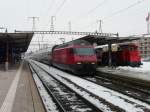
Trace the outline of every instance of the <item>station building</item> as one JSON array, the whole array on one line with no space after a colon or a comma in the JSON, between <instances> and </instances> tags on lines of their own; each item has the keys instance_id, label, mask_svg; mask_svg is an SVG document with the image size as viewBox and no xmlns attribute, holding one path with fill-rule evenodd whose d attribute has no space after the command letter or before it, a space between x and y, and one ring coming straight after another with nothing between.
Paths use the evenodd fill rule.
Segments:
<instances>
[{"instance_id":1,"label":"station building","mask_svg":"<svg viewBox=\"0 0 150 112\"><path fill-rule=\"evenodd\" d=\"M141 57L145 59L147 58L150 58L150 35L144 35L140 38L139 43L140 46L139 49L140 47Z\"/></svg>"}]
</instances>

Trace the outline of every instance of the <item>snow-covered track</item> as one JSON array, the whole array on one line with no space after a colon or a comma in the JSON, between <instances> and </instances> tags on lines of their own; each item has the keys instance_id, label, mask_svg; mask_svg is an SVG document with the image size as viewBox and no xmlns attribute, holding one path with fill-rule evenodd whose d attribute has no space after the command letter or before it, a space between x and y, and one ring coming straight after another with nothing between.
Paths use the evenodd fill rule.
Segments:
<instances>
[{"instance_id":1,"label":"snow-covered track","mask_svg":"<svg viewBox=\"0 0 150 112\"><path fill-rule=\"evenodd\" d=\"M102 108L97 107L97 106L85 98L77 92L73 90L73 89L69 87L65 84L61 82L54 77L42 68L36 64L34 63L30 64L35 67L33 68L37 71L36 72L43 82L45 86L46 84L48 88L51 89L51 90L57 99L64 109L66 109L66 112L70 111L80 112L103 112L101 111L110 112L124 112L124 110L106 101L98 96L97 96L89 91L77 85L73 82L65 78L58 75L60 77L64 80L71 84L71 85L76 86L76 88L82 92L83 92L88 95L93 97L98 100L103 105ZM43 73L48 76L49 76L48 81L45 80L41 74L43 74ZM52 85L53 87L49 86ZM51 82L52 84L49 83ZM106 108L107 105L107 110ZM58 91L56 90L60 90ZM57 87L54 87L55 86ZM61 93L60 91L61 90ZM68 100L70 101L67 101ZM73 110L74 109L76 110Z\"/></svg>"},{"instance_id":2,"label":"snow-covered track","mask_svg":"<svg viewBox=\"0 0 150 112\"><path fill-rule=\"evenodd\" d=\"M129 96L125 95L121 93L100 85L84 79L66 72L67 71L63 71L51 66L49 66L33 60L29 60L29 62L32 62L39 66L51 75L66 85L74 91L75 91L81 96L85 99L93 104L101 110L101 111L106 112L119 112L117 111L126 112L149 112L150 110L150 105L139 100L133 98ZM84 88L84 89L89 91L90 92L86 92L82 89L80 88ZM112 105L112 107L116 107L115 108L111 108ZM94 95L89 94L90 93L91 93ZM46 74L42 75L45 76ZM94 98L93 95L95 96ZM111 106L110 105L108 104L111 104ZM78 87L79 85L79 89ZM105 103L106 102L108 103Z\"/></svg>"},{"instance_id":3,"label":"snow-covered track","mask_svg":"<svg viewBox=\"0 0 150 112\"><path fill-rule=\"evenodd\" d=\"M128 76L123 76L120 74L121 75L117 75L109 73L98 71L97 70L97 75L100 76L106 77L110 79L124 81L122 82L127 83L133 85L137 87L146 89L146 90L150 91L150 81L144 80L140 79L142 80L134 78L133 78L129 76L127 77Z\"/></svg>"},{"instance_id":4,"label":"snow-covered track","mask_svg":"<svg viewBox=\"0 0 150 112\"><path fill-rule=\"evenodd\" d=\"M128 96L132 97L148 104L150 104L150 88L146 87L148 86L145 87L143 83L143 86L140 82L141 85L140 86L138 81L138 84L133 82L128 81L127 79L118 77L114 77L110 75L109 76L102 73L99 74L98 72L98 76L97 74L94 78L86 78L86 80L88 80L97 84L100 85L104 86L108 88L119 92Z\"/></svg>"},{"instance_id":5,"label":"snow-covered track","mask_svg":"<svg viewBox=\"0 0 150 112\"><path fill-rule=\"evenodd\" d=\"M55 104L55 102L53 102L52 98L50 96L47 91L42 82L34 70L30 65L29 63L29 65L30 69L32 73L32 76L36 85L37 89L39 94L44 108L46 112L59 112ZM49 106L50 103L51 106Z\"/></svg>"},{"instance_id":6,"label":"snow-covered track","mask_svg":"<svg viewBox=\"0 0 150 112\"><path fill-rule=\"evenodd\" d=\"M75 92L71 90L71 89L67 87L62 83L60 82L52 76L42 69L36 65L32 63L31 65L34 70L44 85L47 89L49 94L51 95L53 99L57 104L58 107L61 112L103 112L100 110L92 104L83 98ZM46 74L50 77L46 77L48 78L48 80L44 80L46 79L40 74L42 73Z\"/></svg>"}]
</instances>

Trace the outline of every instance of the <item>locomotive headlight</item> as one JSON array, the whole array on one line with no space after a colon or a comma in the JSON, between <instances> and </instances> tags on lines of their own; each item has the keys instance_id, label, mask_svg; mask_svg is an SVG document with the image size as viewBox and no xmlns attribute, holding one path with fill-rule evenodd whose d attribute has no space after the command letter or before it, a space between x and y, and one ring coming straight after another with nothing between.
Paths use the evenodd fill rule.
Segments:
<instances>
[{"instance_id":1,"label":"locomotive headlight","mask_svg":"<svg viewBox=\"0 0 150 112\"><path fill-rule=\"evenodd\" d=\"M81 64L81 62L77 62L77 64Z\"/></svg>"},{"instance_id":2,"label":"locomotive headlight","mask_svg":"<svg viewBox=\"0 0 150 112\"><path fill-rule=\"evenodd\" d=\"M91 64L95 64L93 61Z\"/></svg>"}]
</instances>

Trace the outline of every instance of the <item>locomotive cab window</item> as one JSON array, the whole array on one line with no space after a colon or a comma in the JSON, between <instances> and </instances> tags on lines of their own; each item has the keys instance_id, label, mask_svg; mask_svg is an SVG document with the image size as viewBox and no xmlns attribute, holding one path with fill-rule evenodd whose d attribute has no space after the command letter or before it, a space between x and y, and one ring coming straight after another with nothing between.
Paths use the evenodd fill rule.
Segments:
<instances>
[{"instance_id":1,"label":"locomotive cab window","mask_svg":"<svg viewBox=\"0 0 150 112\"><path fill-rule=\"evenodd\" d=\"M95 53L93 48L74 48L74 53L77 55L94 55Z\"/></svg>"}]
</instances>

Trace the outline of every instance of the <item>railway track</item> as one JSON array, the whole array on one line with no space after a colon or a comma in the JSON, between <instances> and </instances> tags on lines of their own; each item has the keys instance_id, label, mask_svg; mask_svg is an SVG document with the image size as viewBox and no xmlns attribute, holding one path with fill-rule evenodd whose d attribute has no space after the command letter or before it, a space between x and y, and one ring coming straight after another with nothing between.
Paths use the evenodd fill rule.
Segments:
<instances>
[{"instance_id":1,"label":"railway track","mask_svg":"<svg viewBox=\"0 0 150 112\"><path fill-rule=\"evenodd\" d=\"M117 75L113 75L110 73L106 73L98 71L97 70L97 74L102 76L105 77L109 78L110 79L116 80L120 80L131 85L133 85L137 87L147 89L145 90L150 91L150 82L149 81L141 80L129 77L123 76L124 77Z\"/></svg>"},{"instance_id":2,"label":"railway track","mask_svg":"<svg viewBox=\"0 0 150 112\"><path fill-rule=\"evenodd\" d=\"M60 111L61 112L69 112L73 111L78 112L83 111L83 112L85 111L90 112L95 111L99 111L93 107L89 107L85 102L86 101L81 100L81 98L80 98L75 94L77 93L74 93L68 89L69 88L63 86L62 84L52 77L49 76L48 79L50 81L45 80L43 76L39 75L45 71L41 71L41 69L35 66L34 65L34 70L47 89L49 94L50 94L54 101L57 105L57 106Z\"/></svg>"},{"instance_id":3,"label":"railway track","mask_svg":"<svg viewBox=\"0 0 150 112\"><path fill-rule=\"evenodd\" d=\"M70 75L64 71L59 70L56 68L51 67L41 63L34 61L30 61L32 62L49 75L52 75L52 77L57 78L55 79L59 81L63 84L61 85L65 85L73 91L71 92L75 92L75 94L78 94L82 99L87 100L85 101L91 104L89 105L93 105L94 104L97 108L98 106L98 111L109 112L113 111L118 112L125 112L123 111L136 112L138 111L143 112L149 112L149 104L144 102L144 101L137 100L137 98L130 97L129 95L122 95L125 93L119 92L114 92L117 91L118 90L112 89L107 89L108 87L98 83L93 81L95 81L96 78L90 78L90 80L85 79ZM112 83L109 79L103 78L106 79L101 81L106 83L104 84L108 84L108 85ZM76 89L80 90L79 92L77 91L76 90ZM83 94L88 94L87 96ZM99 80L98 82L100 82L100 78ZM95 85L94 83L95 83L97 84ZM73 85L75 87L72 87ZM81 84L79 83L82 82ZM129 90L128 92L130 93ZM92 101L90 100L93 99ZM83 83L82 81L83 79ZM72 86L70 86L71 84ZM114 91L112 90L116 90ZM135 95L137 95L136 93ZM76 81L77 80L79 81Z\"/></svg>"},{"instance_id":4,"label":"railway track","mask_svg":"<svg viewBox=\"0 0 150 112\"><path fill-rule=\"evenodd\" d=\"M97 84L100 85L104 86L108 88L119 92L123 94L139 100L145 103L150 104L150 87L149 89L147 85L145 86L144 86L145 84L137 82L132 81L132 82L126 79L118 77L114 77L109 75L109 76L105 74L101 73L98 72L98 76L97 74L94 78L83 78L85 79L92 82Z\"/></svg>"},{"instance_id":5,"label":"railway track","mask_svg":"<svg viewBox=\"0 0 150 112\"><path fill-rule=\"evenodd\" d=\"M31 72L32 72L32 76L36 85L38 92L41 97L40 97L44 108L45 110L45 112L59 112L55 104L55 102L53 102L52 98L50 96L47 91L42 82L37 75L31 66L29 64L30 68ZM51 106L48 105L51 104Z\"/></svg>"},{"instance_id":6,"label":"railway track","mask_svg":"<svg viewBox=\"0 0 150 112\"><path fill-rule=\"evenodd\" d=\"M42 69L42 68L37 65L32 63L31 65L34 70L37 74L40 79L43 83L44 85L47 89L50 94L53 98L57 105L60 111L67 112L99 112L106 111L104 112L111 111L120 112L124 112L124 110L108 102L93 94L87 90L81 87L80 87L74 83L69 80L62 77L65 80L80 90L81 91L86 93L84 94L89 94L89 96L91 96L97 99L102 105L102 106L103 107L99 108L94 104L87 100L88 99L83 98L83 96L79 94L72 89L61 82L46 71ZM59 77L61 77L60 75Z\"/></svg>"}]
</instances>

